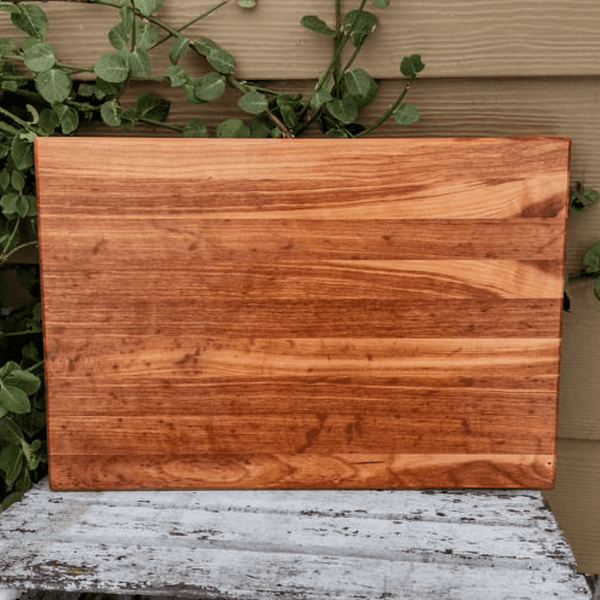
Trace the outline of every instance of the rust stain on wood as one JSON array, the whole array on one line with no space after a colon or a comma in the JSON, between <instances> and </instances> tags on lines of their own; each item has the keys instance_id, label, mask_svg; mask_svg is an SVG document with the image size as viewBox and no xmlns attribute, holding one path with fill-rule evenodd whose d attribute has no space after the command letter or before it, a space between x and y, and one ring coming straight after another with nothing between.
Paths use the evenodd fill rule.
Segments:
<instances>
[{"instance_id":1,"label":"rust stain on wood","mask_svg":"<svg viewBox=\"0 0 600 600\"><path fill-rule=\"evenodd\" d=\"M333 140L205 140L78 138L36 140L51 482L58 489L306 487L549 487L553 484L565 228L567 210L569 141L563 138L484 138Z\"/></svg>"}]
</instances>

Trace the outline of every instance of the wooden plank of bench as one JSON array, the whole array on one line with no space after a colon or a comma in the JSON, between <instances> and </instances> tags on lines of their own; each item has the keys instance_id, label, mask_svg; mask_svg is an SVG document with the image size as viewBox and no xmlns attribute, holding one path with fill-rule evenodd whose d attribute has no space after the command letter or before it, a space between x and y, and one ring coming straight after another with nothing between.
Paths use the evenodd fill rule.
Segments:
<instances>
[{"instance_id":1,"label":"wooden plank of bench","mask_svg":"<svg viewBox=\"0 0 600 600\"><path fill-rule=\"evenodd\" d=\"M406 491L402 490L340 491L303 490L211 491L53 492L45 481L26 494L22 502L14 504L0 517L0 586L16 588L163 595L202 599L267 600L277 597L293 600L419 599L496 600L581 599L591 597L584 578L575 572L573 555L538 491Z\"/></svg>"}]
</instances>

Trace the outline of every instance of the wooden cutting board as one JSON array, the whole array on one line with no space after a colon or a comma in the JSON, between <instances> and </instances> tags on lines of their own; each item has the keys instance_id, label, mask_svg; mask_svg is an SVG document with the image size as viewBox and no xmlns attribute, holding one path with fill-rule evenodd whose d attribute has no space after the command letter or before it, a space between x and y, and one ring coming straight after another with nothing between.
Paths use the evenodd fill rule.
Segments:
<instances>
[{"instance_id":1,"label":"wooden cutting board","mask_svg":"<svg viewBox=\"0 0 600 600\"><path fill-rule=\"evenodd\" d=\"M51 486L56 489L552 487L554 474L565 231L568 204L568 138L299 140L36 138L36 149Z\"/></svg>"}]
</instances>

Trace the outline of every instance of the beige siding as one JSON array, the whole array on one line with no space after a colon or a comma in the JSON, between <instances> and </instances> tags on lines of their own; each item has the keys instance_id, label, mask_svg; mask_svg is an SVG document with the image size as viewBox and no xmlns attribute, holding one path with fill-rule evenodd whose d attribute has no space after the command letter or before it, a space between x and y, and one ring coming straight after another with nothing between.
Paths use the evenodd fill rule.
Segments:
<instances>
[{"instance_id":1,"label":"beige siding","mask_svg":"<svg viewBox=\"0 0 600 600\"><path fill-rule=\"evenodd\" d=\"M560 439L558 445L557 481L555 490L543 493L555 515L575 555L578 571L598 574L599 565L600 529L598 525L598 483L600 479L600 442L582 440Z\"/></svg>"},{"instance_id":2,"label":"beige siding","mask_svg":"<svg viewBox=\"0 0 600 600\"><path fill-rule=\"evenodd\" d=\"M600 4L595 0L505 0L501 2L486 0L397 0L384 12L374 9L381 18L380 30L366 49L360 64L369 68L375 77L393 77L397 75L399 62L404 54L421 52L427 65L426 77L553 76L600 75ZM263 78L278 79L315 77L327 62L331 41L303 29L298 23L304 14L317 14L333 23L333 2L310 0L287 2L280 0L259 0L257 9L250 11L242 9L233 1L189 29L191 38L206 37L212 38L239 58L239 76L246 78ZM110 49L104 32L119 19L115 10L105 7L51 3L43 5L54 22L49 37L62 60L92 64L99 54ZM169 23L184 23L216 1L168 0L160 13ZM8 15L2 14L0 36L6 35ZM358 3L345 1L344 5L351 8ZM162 66L167 64L164 52Z\"/></svg>"},{"instance_id":3,"label":"beige siding","mask_svg":"<svg viewBox=\"0 0 600 600\"><path fill-rule=\"evenodd\" d=\"M600 3L596 0L394 0L388 12L377 12L382 18L380 29L368 45L361 63L375 76L382 79L379 96L364 116L367 123L394 100L403 83L398 78L398 63L403 55L420 51L427 66L422 79L416 82L409 99L422 113L422 121L408 130L387 123L377 135L443 136L466 135L563 135L572 137L572 178L600 189ZM600 304L594 299L588 283L572 286L573 311L564 317L557 485L547 496L576 555L581 570L600 574L600 521L597 507L600 488ZM192 37L211 37L238 57L239 77L274 80L280 89L310 92L314 78L326 64L331 42L302 29L298 22L303 14L318 14L331 20L333 2L262 0L254 11L242 11L233 0L226 6L189 30ZM102 52L110 51L105 32L117 19L113 8L61 3L44 3L52 21L49 37L62 60L91 65ZM173 102L170 120L180 124L193 117L205 119L212 128L223 118L242 114L236 106L237 95L230 91L223 102L190 107L180 92L158 84L151 87L131 85L124 101L130 103L140 89L168 97ZM582 252L600 237L600 205L589 210L589 215L571 215L567 246L567 270L579 270ZM161 14L170 22L182 23L217 0L167 0ZM0 37L12 34L7 14L0 12ZM183 60L194 73L207 68L190 55ZM173 135L145 127L124 135ZM155 65L157 74L167 65L166 51L161 49ZM122 134L119 130L94 128L89 134ZM345 1L346 8L356 4Z\"/></svg>"}]
</instances>

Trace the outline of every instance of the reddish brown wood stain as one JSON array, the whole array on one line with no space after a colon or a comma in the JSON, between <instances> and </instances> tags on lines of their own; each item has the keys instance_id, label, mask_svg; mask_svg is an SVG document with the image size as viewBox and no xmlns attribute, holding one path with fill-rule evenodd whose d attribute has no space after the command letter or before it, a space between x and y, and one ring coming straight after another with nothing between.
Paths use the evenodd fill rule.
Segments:
<instances>
[{"instance_id":1,"label":"reddish brown wood stain","mask_svg":"<svg viewBox=\"0 0 600 600\"><path fill-rule=\"evenodd\" d=\"M490 139L236 140L36 138L51 485L57 489L216 488L552 487L554 472L565 224L567 215L569 140L561 138Z\"/></svg>"}]
</instances>

